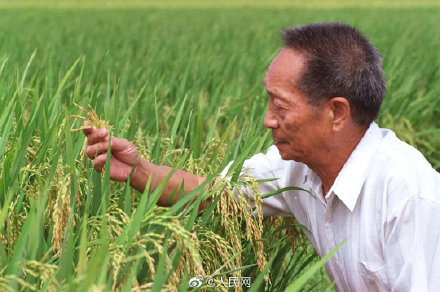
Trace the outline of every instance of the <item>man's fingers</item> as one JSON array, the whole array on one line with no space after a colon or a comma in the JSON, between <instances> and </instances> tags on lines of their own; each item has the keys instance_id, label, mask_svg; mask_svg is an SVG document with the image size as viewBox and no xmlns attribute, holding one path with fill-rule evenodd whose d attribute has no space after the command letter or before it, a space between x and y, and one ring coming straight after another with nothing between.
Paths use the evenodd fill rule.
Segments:
<instances>
[{"instance_id":1,"label":"man's fingers","mask_svg":"<svg viewBox=\"0 0 440 292\"><path fill-rule=\"evenodd\" d=\"M86 136L90 135L93 131L92 127L90 126L92 126L90 122L86 120L87 121L84 121L82 126L83 128L83 132L85 136ZM89 127L91 128L86 128Z\"/></svg>"},{"instance_id":2,"label":"man's fingers","mask_svg":"<svg viewBox=\"0 0 440 292\"><path fill-rule=\"evenodd\" d=\"M107 152L107 151L109 147L109 142L106 140L102 142L98 142L92 145L87 146L85 150L85 154L91 159L93 159L99 155ZM111 139L111 149L116 152L118 151L127 150L131 147L131 143L127 140L123 138L113 137Z\"/></svg>"},{"instance_id":3,"label":"man's fingers","mask_svg":"<svg viewBox=\"0 0 440 292\"><path fill-rule=\"evenodd\" d=\"M85 150L85 154L91 159L93 159L99 155L106 152L108 148L108 142L98 142L98 143L91 145L87 146Z\"/></svg>"},{"instance_id":4,"label":"man's fingers","mask_svg":"<svg viewBox=\"0 0 440 292\"><path fill-rule=\"evenodd\" d=\"M93 165L96 171L101 172L106 162L106 158L107 154L100 154L102 155L98 155L92 162Z\"/></svg>"},{"instance_id":5,"label":"man's fingers","mask_svg":"<svg viewBox=\"0 0 440 292\"><path fill-rule=\"evenodd\" d=\"M111 140L111 149L114 151L118 151L127 150L131 145L131 144L127 139L123 138L113 137L112 135Z\"/></svg>"},{"instance_id":6,"label":"man's fingers","mask_svg":"<svg viewBox=\"0 0 440 292\"><path fill-rule=\"evenodd\" d=\"M97 143L98 142L106 140L108 133L107 129L103 128L97 129L94 127L93 126L90 133L87 137L88 143L88 145L92 145Z\"/></svg>"}]
</instances>

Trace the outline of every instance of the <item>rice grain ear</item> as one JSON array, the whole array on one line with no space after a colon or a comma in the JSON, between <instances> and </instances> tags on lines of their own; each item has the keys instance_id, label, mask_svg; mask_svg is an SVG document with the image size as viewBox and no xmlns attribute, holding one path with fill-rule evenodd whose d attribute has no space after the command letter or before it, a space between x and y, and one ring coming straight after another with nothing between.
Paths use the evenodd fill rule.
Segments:
<instances>
[{"instance_id":1,"label":"rice grain ear","mask_svg":"<svg viewBox=\"0 0 440 292\"><path fill-rule=\"evenodd\" d=\"M253 194L253 200L248 199L244 197L243 192L240 198L243 202L245 207L242 211L246 222L246 227L247 237L250 241L255 253L257 257L257 261L260 271L263 271L267 263L267 260L264 253L263 234L263 225L262 202L261 193L259 185L255 178L247 173L244 173L240 179L242 181L245 183L244 188L247 189L247 192ZM257 217L256 220L252 213L255 209Z\"/></svg>"},{"instance_id":2,"label":"rice grain ear","mask_svg":"<svg viewBox=\"0 0 440 292\"><path fill-rule=\"evenodd\" d=\"M57 170L57 176L54 188L56 198L52 216L53 222L54 223L52 241L54 254L59 254L61 250L66 229L71 211L70 192L70 176L65 174L64 173L61 164Z\"/></svg>"},{"instance_id":3,"label":"rice grain ear","mask_svg":"<svg viewBox=\"0 0 440 292\"><path fill-rule=\"evenodd\" d=\"M74 106L84 113L86 117L79 115L74 114L70 115L72 117L71 118L83 120L87 120L91 122L91 124L97 128L106 128L109 132L110 134L113 130L113 127L108 123L110 122L101 119L91 105L89 103L88 106L89 110L79 105L74 102ZM72 129L71 128L71 132L75 132L90 128L92 127L90 126L81 126L83 127Z\"/></svg>"}]
</instances>

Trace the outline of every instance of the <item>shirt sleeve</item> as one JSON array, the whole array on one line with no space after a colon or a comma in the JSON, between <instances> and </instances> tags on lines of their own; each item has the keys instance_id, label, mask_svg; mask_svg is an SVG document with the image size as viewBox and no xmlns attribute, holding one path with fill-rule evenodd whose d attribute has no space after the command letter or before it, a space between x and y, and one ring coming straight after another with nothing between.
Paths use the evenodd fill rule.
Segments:
<instances>
[{"instance_id":1,"label":"shirt sleeve","mask_svg":"<svg viewBox=\"0 0 440 292\"><path fill-rule=\"evenodd\" d=\"M259 185L261 194L263 195L281 188L280 181L283 181L283 177L288 169L290 161L283 161L279 155L278 149L274 146L271 146L268 150L266 154L257 154L246 160L243 165L242 172L243 173L251 176L258 180L275 178L277 180L261 183ZM282 194L277 194L262 200L262 211L264 217L271 216L293 216ZM241 187L243 194L252 200L254 198L254 194L250 193L247 188ZM230 162L222 172L220 177L224 178L233 162ZM237 189L234 189L234 196L238 201L238 194ZM255 211L252 215L256 215Z\"/></svg>"},{"instance_id":2,"label":"shirt sleeve","mask_svg":"<svg viewBox=\"0 0 440 292\"><path fill-rule=\"evenodd\" d=\"M386 270L388 281L388 285L392 291L440 291L440 202L418 196L409 199L389 220L387 224L387 235L385 239L384 254L386 265Z\"/></svg>"}]
</instances>

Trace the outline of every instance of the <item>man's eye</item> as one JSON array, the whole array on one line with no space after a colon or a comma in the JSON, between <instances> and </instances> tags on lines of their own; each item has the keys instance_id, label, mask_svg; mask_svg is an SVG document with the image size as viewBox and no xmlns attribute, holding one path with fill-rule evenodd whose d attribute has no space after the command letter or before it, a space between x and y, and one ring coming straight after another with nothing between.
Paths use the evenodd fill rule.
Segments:
<instances>
[{"instance_id":1,"label":"man's eye","mask_svg":"<svg viewBox=\"0 0 440 292\"><path fill-rule=\"evenodd\" d=\"M277 110L281 110L286 109L284 107L276 103L274 103L275 109Z\"/></svg>"}]
</instances>

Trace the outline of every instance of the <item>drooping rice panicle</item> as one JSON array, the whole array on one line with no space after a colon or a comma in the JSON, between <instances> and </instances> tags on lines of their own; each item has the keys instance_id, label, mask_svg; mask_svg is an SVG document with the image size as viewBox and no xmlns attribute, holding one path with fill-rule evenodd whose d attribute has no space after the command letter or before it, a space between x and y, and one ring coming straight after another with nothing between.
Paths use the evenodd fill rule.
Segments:
<instances>
[{"instance_id":1,"label":"drooping rice panicle","mask_svg":"<svg viewBox=\"0 0 440 292\"><path fill-rule=\"evenodd\" d=\"M280 48L276 32L290 23L294 14L298 23L320 21L328 12L323 8L312 11L280 2L283 9L252 9L239 7L241 1L209 1L212 8L200 13L200 8L147 9L151 6L191 5L180 1L112 1L112 7L127 6L139 9L101 9L103 4L68 1L56 9L46 0L44 5L5 0L0 2L1 19L0 66L0 203L0 291L171 291L188 289L187 279L200 275L212 276L216 285L230 276L249 276L256 290L285 290L288 281L307 270L308 263L316 262L313 249L292 218L261 218L259 191L255 179L242 174L240 185L224 180L209 182L199 195L219 200L212 210L195 215L195 203L179 208L158 208L152 202L140 207L143 196L123 183L112 182L104 184L104 178L93 171L82 154L85 145L83 135L69 135L86 128L79 124L88 119L94 127L111 129L109 121L118 128L118 135L134 142L142 156L155 163L179 167L202 176L218 173L231 160L265 151L271 144L271 136L262 123L268 100L261 83L270 60ZM437 51L440 44L433 24L438 23L438 10L414 7L402 9L386 1L375 1L375 5L393 5L393 9L345 9L335 0L331 0L325 5L341 7L331 12L336 20L360 25L383 54L388 90L378 122L382 127L391 128L402 139L421 150L436 169L440 169L440 122L438 115L440 89ZM316 273L304 290L327 291L333 286L323 272ZM200 291L240 291L240 288L215 287L210 289L205 286ZM255 283L263 267L266 271L262 283ZM256 193L255 201L247 199L246 191ZM236 198L231 191L235 186L241 189ZM396 27L405 26L405 33L396 33ZM416 4L430 3L434 1L422 0ZM74 224L67 224L69 216Z\"/></svg>"},{"instance_id":2,"label":"drooping rice panicle","mask_svg":"<svg viewBox=\"0 0 440 292\"><path fill-rule=\"evenodd\" d=\"M91 122L92 126L82 126L79 128L71 129L71 132L75 132L85 130L83 129L88 129L94 126L97 128L105 128L111 132L112 128L108 122L99 118L98 114L96 112L89 103L89 106L88 104L89 110L75 103L73 103L74 105L84 113L86 117L79 115L73 114L69 115L74 119L87 120Z\"/></svg>"}]
</instances>

